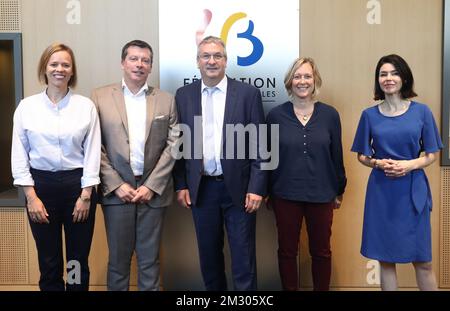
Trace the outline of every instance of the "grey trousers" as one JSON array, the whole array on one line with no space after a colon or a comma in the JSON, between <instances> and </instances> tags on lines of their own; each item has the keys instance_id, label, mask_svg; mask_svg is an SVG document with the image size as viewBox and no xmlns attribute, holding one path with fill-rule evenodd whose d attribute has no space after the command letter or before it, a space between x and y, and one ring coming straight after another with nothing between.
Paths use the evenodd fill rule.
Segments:
<instances>
[{"instance_id":1,"label":"grey trousers","mask_svg":"<svg viewBox=\"0 0 450 311\"><path fill-rule=\"evenodd\" d=\"M136 252L138 271L138 289L141 291L155 291L159 290L160 278L160 270L159 253L163 222L166 207L153 208L143 204L124 204L120 205L103 205L103 210L105 222L109 252L107 279L107 289L113 291L125 291L129 289L130 271L131 260L134 251Z\"/></svg>"}]
</instances>

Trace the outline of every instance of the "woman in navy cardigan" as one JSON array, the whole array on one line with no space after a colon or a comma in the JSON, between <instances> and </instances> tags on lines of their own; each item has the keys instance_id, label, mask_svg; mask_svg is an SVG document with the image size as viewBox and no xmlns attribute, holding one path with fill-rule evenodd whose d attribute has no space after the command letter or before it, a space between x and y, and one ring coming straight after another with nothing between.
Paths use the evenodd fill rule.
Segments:
<instances>
[{"instance_id":1,"label":"woman in navy cardigan","mask_svg":"<svg viewBox=\"0 0 450 311\"><path fill-rule=\"evenodd\" d=\"M283 290L298 290L298 272L297 263L298 247L302 222L305 217L308 235L310 254L312 258L312 271L314 290L329 290L331 271L331 249L330 242L333 210L340 207L346 183L346 179L342 152L340 116L334 108L315 99L322 82L317 66L311 58L299 58L293 64L287 73L284 81L286 89L292 100L276 107L268 113L267 124L279 124L279 166L270 173L270 198L275 214L278 233L278 252L279 268Z\"/></svg>"}]
</instances>

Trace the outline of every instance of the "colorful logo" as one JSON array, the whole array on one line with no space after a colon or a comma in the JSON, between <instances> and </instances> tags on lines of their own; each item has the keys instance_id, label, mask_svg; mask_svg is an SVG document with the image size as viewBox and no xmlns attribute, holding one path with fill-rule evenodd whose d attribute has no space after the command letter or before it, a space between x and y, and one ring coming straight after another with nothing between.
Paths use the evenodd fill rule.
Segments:
<instances>
[{"instance_id":1,"label":"colorful logo","mask_svg":"<svg viewBox=\"0 0 450 311\"><path fill-rule=\"evenodd\" d=\"M237 64L240 66L249 66L254 64L260 60L263 54L264 50L264 46L260 39L253 35L254 27L254 22L250 20L246 31L237 34L237 38L249 40L254 48L250 54L250 55L242 57L237 55ZM247 13L239 12L231 15L227 18L222 28L220 36L226 45L229 33L229 32L234 23L241 19L247 17ZM212 18L212 12L206 9L203 11L204 15L203 25L196 34L197 38L197 45L202 37L204 32L209 24Z\"/></svg>"}]
</instances>

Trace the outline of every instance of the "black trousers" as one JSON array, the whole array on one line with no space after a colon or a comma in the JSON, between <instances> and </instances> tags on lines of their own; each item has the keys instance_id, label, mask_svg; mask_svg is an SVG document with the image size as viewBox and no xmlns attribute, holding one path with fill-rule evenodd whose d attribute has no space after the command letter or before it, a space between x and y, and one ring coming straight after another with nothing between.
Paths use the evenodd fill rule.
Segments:
<instances>
[{"instance_id":1,"label":"black trousers","mask_svg":"<svg viewBox=\"0 0 450 311\"><path fill-rule=\"evenodd\" d=\"M89 289L89 273L88 260L94 228L96 204L97 202L96 191L92 191L90 210L88 219L81 223L74 223L72 214L77 200L81 193L81 186L82 168L73 170L53 172L31 169L31 173L35 183L35 191L43 203L48 213L49 224L40 224L33 222L29 219L31 228L36 244L38 255L40 274L39 286L42 291L80 291ZM64 267L62 235L62 229L64 229L67 275L68 273L67 284L64 283L63 275Z\"/></svg>"}]
</instances>

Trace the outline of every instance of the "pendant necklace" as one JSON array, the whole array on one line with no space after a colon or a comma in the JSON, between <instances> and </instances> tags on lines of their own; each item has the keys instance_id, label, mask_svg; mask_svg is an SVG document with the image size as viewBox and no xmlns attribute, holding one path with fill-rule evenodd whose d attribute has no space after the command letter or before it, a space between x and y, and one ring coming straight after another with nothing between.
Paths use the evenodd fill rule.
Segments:
<instances>
[{"instance_id":1,"label":"pendant necklace","mask_svg":"<svg viewBox=\"0 0 450 311\"><path fill-rule=\"evenodd\" d=\"M303 121L307 121L311 115L312 113L311 111L311 113L303 115L304 114L300 114L302 117Z\"/></svg>"}]
</instances>

